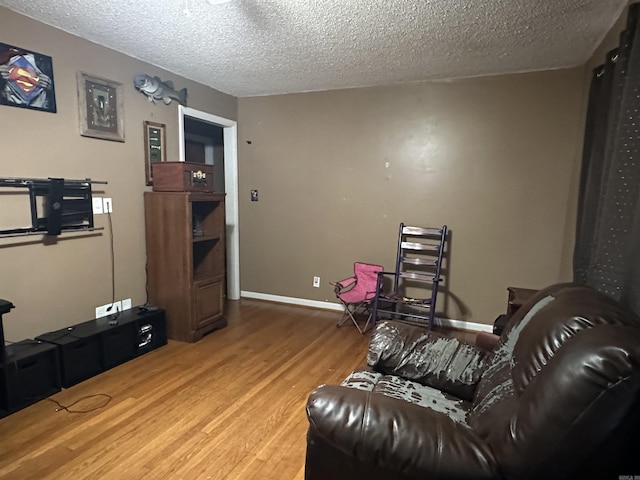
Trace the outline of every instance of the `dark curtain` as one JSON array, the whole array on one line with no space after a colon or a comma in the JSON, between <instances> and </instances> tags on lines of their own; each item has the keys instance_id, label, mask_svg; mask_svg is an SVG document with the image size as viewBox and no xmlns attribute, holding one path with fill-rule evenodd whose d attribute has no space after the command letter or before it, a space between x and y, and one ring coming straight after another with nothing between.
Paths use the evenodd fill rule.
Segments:
<instances>
[{"instance_id":1,"label":"dark curtain","mask_svg":"<svg viewBox=\"0 0 640 480\"><path fill-rule=\"evenodd\" d=\"M574 281L591 286L613 296L640 315L640 37L639 19L640 3L630 5L626 29L621 35L619 47L608 53L606 63L594 70L591 84L584 142L574 257Z\"/></svg>"}]
</instances>

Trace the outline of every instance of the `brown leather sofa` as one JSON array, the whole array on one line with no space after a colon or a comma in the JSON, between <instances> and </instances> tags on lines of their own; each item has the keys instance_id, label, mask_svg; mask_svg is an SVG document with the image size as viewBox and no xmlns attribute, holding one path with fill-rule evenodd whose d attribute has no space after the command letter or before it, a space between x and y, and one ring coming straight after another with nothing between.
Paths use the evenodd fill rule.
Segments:
<instances>
[{"instance_id":1,"label":"brown leather sofa","mask_svg":"<svg viewBox=\"0 0 640 480\"><path fill-rule=\"evenodd\" d=\"M610 298L587 287L563 284L541 290L524 304L508 322L496 350L491 353L423 329L392 321L380 322L372 333L366 367L353 372L341 385L323 385L310 394L306 408L309 421L305 475L306 480L488 479L617 479L640 474L640 320Z\"/></svg>"}]
</instances>

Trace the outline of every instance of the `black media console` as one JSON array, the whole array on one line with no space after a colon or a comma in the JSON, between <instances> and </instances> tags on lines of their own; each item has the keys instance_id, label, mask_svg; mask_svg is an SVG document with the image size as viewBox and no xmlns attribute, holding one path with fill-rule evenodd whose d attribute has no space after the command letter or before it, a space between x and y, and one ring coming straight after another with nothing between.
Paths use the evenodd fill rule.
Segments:
<instances>
[{"instance_id":1,"label":"black media console","mask_svg":"<svg viewBox=\"0 0 640 480\"><path fill-rule=\"evenodd\" d=\"M77 325L38 336L36 340L53 344L58 346L62 387L67 388L102 372L132 359L167 343L165 313L160 309L149 310L144 307L136 307L119 313L118 317L109 316L84 322Z\"/></svg>"},{"instance_id":2,"label":"black media console","mask_svg":"<svg viewBox=\"0 0 640 480\"><path fill-rule=\"evenodd\" d=\"M67 388L102 372L167 344L165 311L156 307L140 306L113 315L88 321L69 327L40 335L34 340L25 340L4 346L4 338L0 338L2 353L0 368L0 418L33 404L59 391L62 387ZM2 336L2 314L7 312L14 306L9 302L0 299L0 336Z\"/></svg>"}]
</instances>

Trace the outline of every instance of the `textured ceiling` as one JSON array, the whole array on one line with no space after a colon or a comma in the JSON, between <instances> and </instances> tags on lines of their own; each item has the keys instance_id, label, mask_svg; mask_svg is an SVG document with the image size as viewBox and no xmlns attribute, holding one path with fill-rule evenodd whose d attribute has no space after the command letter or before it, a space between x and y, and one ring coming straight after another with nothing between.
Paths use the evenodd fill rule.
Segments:
<instances>
[{"instance_id":1,"label":"textured ceiling","mask_svg":"<svg viewBox=\"0 0 640 480\"><path fill-rule=\"evenodd\" d=\"M213 0L159 0L153 1L105 0L0 0L0 5L94 42L111 48L238 97L392 84L425 80L436 80L572 67L585 63L627 5L627 0L234 0L219 5Z\"/></svg>"}]
</instances>

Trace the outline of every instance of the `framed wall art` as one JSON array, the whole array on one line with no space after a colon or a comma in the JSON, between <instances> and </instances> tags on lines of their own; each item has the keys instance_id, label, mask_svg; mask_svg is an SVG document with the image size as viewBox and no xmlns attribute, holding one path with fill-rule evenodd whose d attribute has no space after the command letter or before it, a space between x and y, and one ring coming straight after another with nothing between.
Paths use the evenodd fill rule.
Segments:
<instances>
[{"instance_id":1,"label":"framed wall art","mask_svg":"<svg viewBox=\"0 0 640 480\"><path fill-rule=\"evenodd\" d=\"M91 75L79 71L77 75L78 89L80 133L84 136L108 140L124 142L123 87L120 83Z\"/></svg>"},{"instance_id":2,"label":"framed wall art","mask_svg":"<svg viewBox=\"0 0 640 480\"><path fill-rule=\"evenodd\" d=\"M0 43L0 104L56 113L56 104L52 61L51 57L34 52L18 47Z\"/></svg>"},{"instance_id":3,"label":"framed wall art","mask_svg":"<svg viewBox=\"0 0 640 480\"><path fill-rule=\"evenodd\" d=\"M162 162L166 161L166 141L165 124L155 123L148 121L144 121L144 131L145 161L146 185L153 185L152 171L152 167L154 163Z\"/></svg>"}]
</instances>

